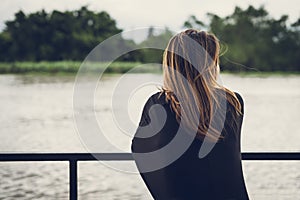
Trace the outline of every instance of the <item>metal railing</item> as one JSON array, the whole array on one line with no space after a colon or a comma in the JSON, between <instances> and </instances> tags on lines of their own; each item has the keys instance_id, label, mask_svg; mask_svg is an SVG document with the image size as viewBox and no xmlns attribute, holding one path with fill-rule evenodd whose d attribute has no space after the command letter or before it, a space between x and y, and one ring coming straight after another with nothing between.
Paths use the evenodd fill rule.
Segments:
<instances>
[{"instance_id":1,"label":"metal railing","mask_svg":"<svg viewBox=\"0 0 300 200\"><path fill-rule=\"evenodd\" d=\"M69 194L70 200L77 200L78 195L77 184L77 161L95 161L99 160L104 161L128 161L133 160L131 153L92 153L94 154L86 153L7 153L3 154L3 152L0 156L0 162L11 162L34 161L69 161ZM250 153L242 153L242 160L300 160L300 152L252 152Z\"/></svg>"}]
</instances>

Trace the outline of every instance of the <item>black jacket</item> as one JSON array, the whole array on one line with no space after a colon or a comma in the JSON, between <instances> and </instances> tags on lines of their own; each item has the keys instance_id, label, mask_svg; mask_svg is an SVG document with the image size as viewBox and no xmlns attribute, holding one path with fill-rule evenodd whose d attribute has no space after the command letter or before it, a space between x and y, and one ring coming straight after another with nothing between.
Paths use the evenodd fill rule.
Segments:
<instances>
[{"instance_id":1,"label":"black jacket","mask_svg":"<svg viewBox=\"0 0 300 200\"><path fill-rule=\"evenodd\" d=\"M227 101L227 107L226 118L223 130L224 138L215 144L212 150L206 157L200 159L198 156L200 147L203 143L201 139L193 138L191 144L185 152L176 160L169 165L151 172L144 172L141 166L150 164L154 162L162 162L171 155L165 154L149 159L147 157L139 159L133 154L136 164L147 187L151 193L154 199L159 200L231 200L249 200L244 180L241 163L240 141L241 129L243 119L243 115L234 114L234 109ZM150 97L144 107L140 123L132 142L132 153L146 153L155 151L161 149L173 139L178 131L179 125L171 108L170 104L166 102L164 94L156 93ZM152 136L151 133L156 128L150 127L145 132L145 127L153 120L160 121L161 113L151 113L151 120L149 114L150 107L157 104L164 107L167 117L162 129ZM240 95L236 94L242 106L242 114L244 111L243 101ZM236 120L237 125L234 129L231 125L233 120ZM188 133L185 137L191 137Z\"/></svg>"}]
</instances>

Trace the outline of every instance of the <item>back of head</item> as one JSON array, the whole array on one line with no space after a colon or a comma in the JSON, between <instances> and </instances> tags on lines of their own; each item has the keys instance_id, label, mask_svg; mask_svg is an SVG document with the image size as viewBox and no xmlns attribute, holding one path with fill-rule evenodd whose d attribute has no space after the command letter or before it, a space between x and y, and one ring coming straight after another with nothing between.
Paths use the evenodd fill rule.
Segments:
<instances>
[{"instance_id":1,"label":"back of head","mask_svg":"<svg viewBox=\"0 0 300 200\"><path fill-rule=\"evenodd\" d=\"M185 124L186 128L196 132L197 138L203 138L207 136L213 141L217 141L221 137L221 133L226 112L227 101L232 105L239 114L242 107L233 92L218 84L217 79L219 75L219 60L220 46L217 37L209 33L192 29L189 29L174 36L170 41L164 53L163 65L164 79L164 85L163 90L166 96L166 100L170 101L172 108L176 114L177 120Z\"/></svg>"}]
</instances>

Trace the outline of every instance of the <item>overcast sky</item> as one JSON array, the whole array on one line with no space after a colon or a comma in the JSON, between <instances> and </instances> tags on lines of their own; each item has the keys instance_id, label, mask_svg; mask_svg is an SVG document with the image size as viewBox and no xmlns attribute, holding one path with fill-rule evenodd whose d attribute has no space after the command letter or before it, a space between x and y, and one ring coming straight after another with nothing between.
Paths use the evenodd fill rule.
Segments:
<instances>
[{"instance_id":1,"label":"overcast sky","mask_svg":"<svg viewBox=\"0 0 300 200\"><path fill-rule=\"evenodd\" d=\"M224 1L216 0L1 0L0 15L0 30L3 30L5 20L11 20L14 18L14 14L21 9L26 13L30 13L44 9L49 12L55 9L60 11L77 9L84 5L88 5L89 9L96 11L107 11L117 22L117 26L124 30L128 30L141 27L147 27L151 25L158 27L169 27L171 30L176 31L182 28L183 22L191 15L196 15L200 20L205 20L205 15L207 12L211 12L220 16L225 16L231 14L233 11L235 6L239 6L245 8L250 4L257 7L257 6L264 5L267 10L273 17L277 18L284 14L288 14L292 22L296 20L300 15L300 0L228 0Z\"/></svg>"}]
</instances>

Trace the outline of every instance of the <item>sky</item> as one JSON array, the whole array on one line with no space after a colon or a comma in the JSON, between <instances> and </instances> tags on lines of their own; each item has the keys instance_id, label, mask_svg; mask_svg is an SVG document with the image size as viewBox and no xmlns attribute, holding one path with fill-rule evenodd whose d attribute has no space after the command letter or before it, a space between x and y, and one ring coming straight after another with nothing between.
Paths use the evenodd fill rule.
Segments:
<instances>
[{"instance_id":1,"label":"sky","mask_svg":"<svg viewBox=\"0 0 300 200\"><path fill-rule=\"evenodd\" d=\"M90 10L97 11L107 11L113 19L117 20L117 26L124 30L132 30L132 29L152 26L157 27L169 27L171 30L176 31L182 29L183 22L187 20L190 15L194 15L199 19L205 21L206 12L210 12L216 14L222 17L231 14L236 6L238 6L244 9L251 5L258 7L263 4L272 17L277 18L284 14L289 15L290 22L293 22L300 17L300 0L228 0L224 1L216 0L1 0L0 15L0 30L3 30L5 21L14 19L14 15L17 11L21 10L26 13L36 12L44 9L48 12L55 10L59 10L61 11L78 9L82 6L87 5Z\"/></svg>"}]
</instances>

